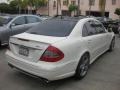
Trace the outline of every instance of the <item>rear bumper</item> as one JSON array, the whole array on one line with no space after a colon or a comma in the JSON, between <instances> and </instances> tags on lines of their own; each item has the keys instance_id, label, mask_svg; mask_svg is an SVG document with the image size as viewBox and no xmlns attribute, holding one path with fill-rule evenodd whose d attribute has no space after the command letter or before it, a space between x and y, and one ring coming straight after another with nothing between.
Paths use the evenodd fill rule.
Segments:
<instances>
[{"instance_id":1,"label":"rear bumper","mask_svg":"<svg viewBox=\"0 0 120 90\"><path fill-rule=\"evenodd\" d=\"M39 76L34 75L23 70L22 70L19 68L9 63L7 64L12 68L14 68L25 74L35 78L41 79L40 80L45 82L46 83L50 82L50 81L46 79Z\"/></svg>"},{"instance_id":2,"label":"rear bumper","mask_svg":"<svg viewBox=\"0 0 120 90\"><path fill-rule=\"evenodd\" d=\"M44 63L43 61L43 63L35 62L30 62L26 60L16 57L12 52L8 51L6 53L7 58L7 62L17 68L21 70L31 74L37 76L41 77L49 81L57 80L60 79L68 77L74 75L74 72L66 73L67 70L64 69L67 68L69 67L69 64L68 67L67 66L66 64L58 67L54 65L48 63Z\"/></svg>"}]
</instances>

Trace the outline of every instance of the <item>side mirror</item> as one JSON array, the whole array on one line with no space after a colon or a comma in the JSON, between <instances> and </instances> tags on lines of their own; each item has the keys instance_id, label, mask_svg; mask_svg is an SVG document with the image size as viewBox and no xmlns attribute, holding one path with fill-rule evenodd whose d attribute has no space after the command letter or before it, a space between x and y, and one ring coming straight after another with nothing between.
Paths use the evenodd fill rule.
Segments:
<instances>
[{"instance_id":1,"label":"side mirror","mask_svg":"<svg viewBox=\"0 0 120 90\"><path fill-rule=\"evenodd\" d=\"M16 26L15 23L12 23L10 26L11 29L13 27Z\"/></svg>"}]
</instances>

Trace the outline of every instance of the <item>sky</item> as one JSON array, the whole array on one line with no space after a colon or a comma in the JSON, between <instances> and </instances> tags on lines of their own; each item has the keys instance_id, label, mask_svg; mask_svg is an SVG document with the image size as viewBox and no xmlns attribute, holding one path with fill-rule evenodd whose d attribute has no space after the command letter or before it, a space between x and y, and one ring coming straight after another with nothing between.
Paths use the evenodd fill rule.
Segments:
<instances>
[{"instance_id":1,"label":"sky","mask_svg":"<svg viewBox=\"0 0 120 90\"><path fill-rule=\"evenodd\" d=\"M0 4L2 2L7 2L7 0L0 0Z\"/></svg>"}]
</instances>

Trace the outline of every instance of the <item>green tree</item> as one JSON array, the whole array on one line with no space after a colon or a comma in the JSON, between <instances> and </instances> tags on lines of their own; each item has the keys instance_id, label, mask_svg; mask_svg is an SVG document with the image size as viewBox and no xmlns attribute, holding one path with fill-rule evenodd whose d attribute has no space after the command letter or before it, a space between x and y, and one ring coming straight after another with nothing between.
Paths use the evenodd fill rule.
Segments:
<instances>
[{"instance_id":1,"label":"green tree","mask_svg":"<svg viewBox=\"0 0 120 90\"><path fill-rule=\"evenodd\" d=\"M10 8L8 4L6 3L0 3L0 12L3 13L8 13L8 12Z\"/></svg>"},{"instance_id":2,"label":"green tree","mask_svg":"<svg viewBox=\"0 0 120 90\"><path fill-rule=\"evenodd\" d=\"M80 1L82 0L78 0L78 4L77 13L78 17L80 14Z\"/></svg>"},{"instance_id":3,"label":"green tree","mask_svg":"<svg viewBox=\"0 0 120 90\"><path fill-rule=\"evenodd\" d=\"M36 11L39 7L46 5L47 1L48 0L8 0L9 3L16 3L16 8L20 9L19 10L19 13L21 13L21 10L24 9L24 10L28 9L29 6L31 10L28 10L28 13L32 13L32 11L33 7Z\"/></svg>"},{"instance_id":4,"label":"green tree","mask_svg":"<svg viewBox=\"0 0 120 90\"><path fill-rule=\"evenodd\" d=\"M19 11L19 15L21 13L23 2L23 0L8 0L8 1L10 4L13 3L11 4L15 3L16 5L16 7Z\"/></svg>"},{"instance_id":5,"label":"green tree","mask_svg":"<svg viewBox=\"0 0 120 90\"><path fill-rule=\"evenodd\" d=\"M71 14L74 10L74 16L75 14L76 9L77 11L78 6L71 4L69 7L69 11Z\"/></svg>"},{"instance_id":6,"label":"green tree","mask_svg":"<svg viewBox=\"0 0 120 90\"><path fill-rule=\"evenodd\" d=\"M34 5L35 8L38 9L40 7L46 6L48 1L46 0L35 0Z\"/></svg>"},{"instance_id":7,"label":"green tree","mask_svg":"<svg viewBox=\"0 0 120 90\"><path fill-rule=\"evenodd\" d=\"M106 16L105 15L105 10L106 4L106 0L99 0L99 7L101 14L102 17Z\"/></svg>"},{"instance_id":8,"label":"green tree","mask_svg":"<svg viewBox=\"0 0 120 90\"><path fill-rule=\"evenodd\" d=\"M119 16L119 20L120 18L120 8L116 8L115 13L115 14Z\"/></svg>"}]
</instances>

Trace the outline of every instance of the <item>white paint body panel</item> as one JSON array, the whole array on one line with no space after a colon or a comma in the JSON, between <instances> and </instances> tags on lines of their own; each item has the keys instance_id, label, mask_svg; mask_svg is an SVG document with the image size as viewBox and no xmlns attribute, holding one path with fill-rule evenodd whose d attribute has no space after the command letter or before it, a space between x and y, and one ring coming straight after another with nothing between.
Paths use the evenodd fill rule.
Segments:
<instances>
[{"instance_id":1,"label":"white paint body panel","mask_svg":"<svg viewBox=\"0 0 120 90\"><path fill-rule=\"evenodd\" d=\"M74 75L79 61L81 57L85 52L89 52L90 54L90 63L91 63L99 56L109 49L110 44L112 39L114 36L114 34L113 33L109 33L107 32L103 34L96 35L84 37L82 37L82 30L84 23L88 21L89 20L95 20L91 18L86 18L88 19L83 19L78 22L71 33L68 37L54 37L37 35L29 34L25 33L14 36L10 38L10 45L11 51L8 50L6 53L7 57L8 57L7 62L25 71L38 76L45 78L49 80L56 80L72 76ZM49 45L51 45L61 50L64 54L64 58L61 60L57 62L48 62L40 61L39 59L42 55L46 49ZM19 55L17 50L17 46L12 45L11 42L16 44L19 45L24 45L29 47L30 48L34 47L35 48L39 48L42 50L31 50L31 53L29 57L24 57ZM16 38L20 38L30 40L29 42L18 41Z\"/></svg>"}]
</instances>

